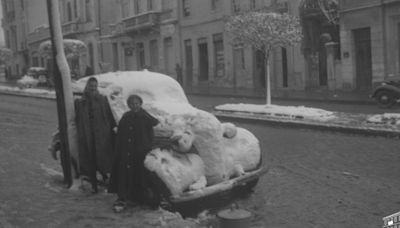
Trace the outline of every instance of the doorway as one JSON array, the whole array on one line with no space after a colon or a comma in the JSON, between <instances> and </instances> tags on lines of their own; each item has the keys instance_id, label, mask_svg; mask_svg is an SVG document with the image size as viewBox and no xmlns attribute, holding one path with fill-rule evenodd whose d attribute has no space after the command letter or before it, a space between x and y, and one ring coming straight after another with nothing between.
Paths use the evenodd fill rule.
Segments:
<instances>
[{"instance_id":1,"label":"doorway","mask_svg":"<svg viewBox=\"0 0 400 228\"><path fill-rule=\"evenodd\" d=\"M357 29L353 30L355 48L355 52L356 80L356 89L364 91L371 89L372 81L372 71L371 48L371 40L370 27L366 28Z\"/></svg>"},{"instance_id":2,"label":"doorway","mask_svg":"<svg viewBox=\"0 0 400 228\"><path fill-rule=\"evenodd\" d=\"M174 56L172 38L170 37L164 39L164 50L165 68L165 73L170 76L174 75L174 68L175 60Z\"/></svg>"},{"instance_id":3,"label":"doorway","mask_svg":"<svg viewBox=\"0 0 400 228\"><path fill-rule=\"evenodd\" d=\"M190 39L186 40L185 41L185 61L186 71L185 71L187 79L187 85L191 86L192 85L193 67L192 47L192 44Z\"/></svg>"},{"instance_id":4,"label":"doorway","mask_svg":"<svg viewBox=\"0 0 400 228\"><path fill-rule=\"evenodd\" d=\"M255 75L254 79L255 84L255 88L264 89L265 89L266 85L265 72L264 55L262 51L258 50L256 50L255 53L255 69L254 73Z\"/></svg>"},{"instance_id":5,"label":"doorway","mask_svg":"<svg viewBox=\"0 0 400 228\"><path fill-rule=\"evenodd\" d=\"M209 78L209 71L208 52L208 47L206 38L202 38L198 40L199 58L199 81L207 81Z\"/></svg>"}]
</instances>

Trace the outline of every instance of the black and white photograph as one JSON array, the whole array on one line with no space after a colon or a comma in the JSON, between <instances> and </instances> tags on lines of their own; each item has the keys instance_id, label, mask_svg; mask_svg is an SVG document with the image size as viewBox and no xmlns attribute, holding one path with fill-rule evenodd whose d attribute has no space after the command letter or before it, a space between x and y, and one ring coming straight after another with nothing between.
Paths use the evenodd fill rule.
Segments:
<instances>
[{"instance_id":1,"label":"black and white photograph","mask_svg":"<svg viewBox=\"0 0 400 228\"><path fill-rule=\"evenodd\" d=\"M0 0L0 228L269 228L377 228L400 228L400 0Z\"/></svg>"}]
</instances>

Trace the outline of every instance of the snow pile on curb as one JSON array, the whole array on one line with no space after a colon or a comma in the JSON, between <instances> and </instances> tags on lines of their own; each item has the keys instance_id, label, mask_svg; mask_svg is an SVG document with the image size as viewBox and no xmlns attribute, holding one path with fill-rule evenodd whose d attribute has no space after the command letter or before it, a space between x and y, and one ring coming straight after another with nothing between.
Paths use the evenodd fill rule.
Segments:
<instances>
[{"instance_id":1,"label":"snow pile on curb","mask_svg":"<svg viewBox=\"0 0 400 228\"><path fill-rule=\"evenodd\" d=\"M43 89L33 88L29 88L21 89L17 87L3 86L0 85L0 91L8 93L17 94L36 97L34 96L50 98L55 98L55 91L52 91Z\"/></svg>"},{"instance_id":2,"label":"snow pile on curb","mask_svg":"<svg viewBox=\"0 0 400 228\"><path fill-rule=\"evenodd\" d=\"M367 118L367 123L377 124L392 125L400 125L400 114L398 113L383 113L385 114L381 114L373 115Z\"/></svg>"},{"instance_id":3,"label":"snow pile on curb","mask_svg":"<svg viewBox=\"0 0 400 228\"><path fill-rule=\"evenodd\" d=\"M242 103L238 104L225 104L216 106L215 109L219 111L242 112L267 115L274 117L288 119L301 119L323 121L327 121L335 118L335 113L321 109L305 107L306 106L287 106L271 105L267 105L245 104Z\"/></svg>"}]
</instances>

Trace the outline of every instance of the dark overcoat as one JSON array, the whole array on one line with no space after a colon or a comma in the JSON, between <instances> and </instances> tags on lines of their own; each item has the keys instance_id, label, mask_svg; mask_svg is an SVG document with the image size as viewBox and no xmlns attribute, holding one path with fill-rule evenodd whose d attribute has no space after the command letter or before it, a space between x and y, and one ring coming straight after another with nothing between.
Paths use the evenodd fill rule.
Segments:
<instances>
[{"instance_id":1,"label":"dark overcoat","mask_svg":"<svg viewBox=\"0 0 400 228\"><path fill-rule=\"evenodd\" d=\"M76 119L78 136L79 150L79 162L81 174L91 177L95 176L96 171L99 171L103 174L110 173L111 171L114 143L114 134L113 129L116 125L107 98L100 94L98 94L92 97L84 96L81 98L75 100Z\"/></svg>"},{"instance_id":2,"label":"dark overcoat","mask_svg":"<svg viewBox=\"0 0 400 228\"><path fill-rule=\"evenodd\" d=\"M110 183L108 191L111 193L117 193L119 197L128 200L132 200L138 202L143 202L144 189L146 185L146 172L144 165L144 160L147 154L151 149L153 137L154 136L153 127L158 124L158 120L142 109L137 112L129 111L124 114L119 123L116 139L115 156L111 176Z\"/></svg>"}]
</instances>

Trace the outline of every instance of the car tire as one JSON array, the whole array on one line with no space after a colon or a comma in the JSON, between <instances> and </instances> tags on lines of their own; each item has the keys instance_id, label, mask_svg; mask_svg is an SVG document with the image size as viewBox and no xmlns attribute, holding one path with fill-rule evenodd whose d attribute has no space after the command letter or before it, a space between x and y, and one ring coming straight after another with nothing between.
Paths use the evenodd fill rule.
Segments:
<instances>
[{"instance_id":1,"label":"car tire","mask_svg":"<svg viewBox=\"0 0 400 228\"><path fill-rule=\"evenodd\" d=\"M245 184L244 189L246 193L252 193L259 180L259 178L255 178L257 179L254 179L250 181Z\"/></svg>"},{"instance_id":2,"label":"car tire","mask_svg":"<svg viewBox=\"0 0 400 228\"><path fill-rule=\"evenodd\" d=\"M376 95L376 100L379 106L379 107L384 108L389 108L393 106L395 104L396 100L396 99L392 92L385 90L381 91L379 91Z\"/></svg>"}]
</instances>

